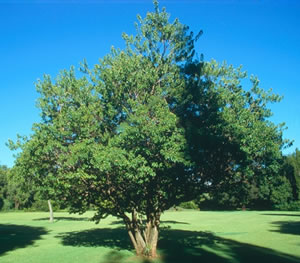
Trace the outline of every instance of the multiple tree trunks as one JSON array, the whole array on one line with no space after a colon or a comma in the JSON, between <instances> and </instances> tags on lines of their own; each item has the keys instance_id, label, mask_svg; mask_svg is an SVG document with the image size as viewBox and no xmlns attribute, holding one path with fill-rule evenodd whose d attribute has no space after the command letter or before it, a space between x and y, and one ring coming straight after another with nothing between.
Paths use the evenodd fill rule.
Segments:
<instances>
[{"instance_id":1,"label":"multiple tree trunks","mask_svg":"<svg viewBox=\"0 0 300 263\"><path fill-rule=\"evenodd\" d=\"M159 230L159 219L152 218L147 220L144 230L142 226L138 221L135 212L133 212L132 220L128 220L129 218L124 219L128 232L129 236L134 247L137 255L146 257L151 258L157 258L157 246Z\"/></svg>"}]
</instances>

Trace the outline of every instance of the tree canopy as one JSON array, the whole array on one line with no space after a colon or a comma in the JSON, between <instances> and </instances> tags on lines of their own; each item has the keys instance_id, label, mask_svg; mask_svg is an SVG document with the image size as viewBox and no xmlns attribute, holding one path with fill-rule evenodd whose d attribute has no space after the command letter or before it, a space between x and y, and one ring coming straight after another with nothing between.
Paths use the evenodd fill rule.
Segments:
<instances>
[{"instance_id":1,"label":"tree canopy","mask_svg":"<svg viewBox=\"0 0 300 263\"><path fill-rule=\"evenodd\" d=\"M293 196L295 200L300 200L300 153L299 149L296 148L295 152L285 157L285 164L284 168L286 175L286 176L289 180L293 189Z\"/></svg>"},{"instance_id":2,"label":"tree canopy","mask_svg":"<svg viewBox=\"0 0 300 263\"><path fill-rule=\"evenodd\" d=\"M202 33L194 34L176 19L171 23L165 9L159 10L158 3L154 1L155 12L149 12L143 20L139 15L136 36L123 35L126 45L125 50L113 49L90 70L86 62L82 64L80 77L76 76L75 68L62 71L55 80L46 75L36 86L40 96L38 103L42 118L41 122L34 124L32 136L20 145L23 150L16 162L16 168L26 171L26 176L43 184L70 206L71 211L82 213L92 206L96 211L94 218L97 222L109 214L123 219L137 254L155 257L160 217L164 211L181 202L190 200L201 193L234 188L240 189L247 188L250 181L257 176L270 176L278 171L282 148L286 142L282 140L282 125L275 125L268 118L272 115L267 103L280 101L280 97L260 89L258 78L250 77L250 89L242 88L247 76L246 72L225 63L220 64L215 61L206 62L197 58L194 44Z\"/></svg>"}]
</instances>

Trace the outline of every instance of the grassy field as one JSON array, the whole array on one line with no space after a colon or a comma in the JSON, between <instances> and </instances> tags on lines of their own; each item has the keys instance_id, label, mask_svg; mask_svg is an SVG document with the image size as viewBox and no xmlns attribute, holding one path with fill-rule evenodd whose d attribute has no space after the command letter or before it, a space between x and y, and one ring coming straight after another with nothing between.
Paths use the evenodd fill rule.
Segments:
<instances>
[{"instance_id":1,"label":"grassy field","mask_svg":"<svg viewBox=\"0 0 300 263\"><path fill-rule=\"evenodd\" d=\"M196 262L227 263L256 263L260 262L285 263L300 262L300 212L256 212L252 211L226 212L178 211L168 211L162 217L162 226L160 234L159 248L160 258L154 262L165 263L192 263ZM54 223L48 223L47 213L36 213L13 212L9 213L0 213L0 263L40 263L104 263L147 262L134 256L128 236L120 220L110 217L102 221L97 225L90 221L91 212L80 216L63 213L55 213L56 218Z\"/></svg>"}]
</instances>

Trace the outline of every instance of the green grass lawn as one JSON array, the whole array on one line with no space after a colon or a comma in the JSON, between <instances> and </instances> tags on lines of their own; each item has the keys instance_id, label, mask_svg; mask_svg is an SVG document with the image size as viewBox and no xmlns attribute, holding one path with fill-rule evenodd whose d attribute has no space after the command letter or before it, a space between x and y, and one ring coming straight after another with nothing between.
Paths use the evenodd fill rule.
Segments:
<instances>
[{"instance_id":1,"label":"green grass lawn","mask_svg":"<svg viewBox=\"0 0 300 263\"><path fill-rule=\"evenodd\" d=\"M285 263L300 262L300 212L255 212L249 211L227 212L177 211L168 211L162 217L160 239L158 245L160 258L154 262L165 263L184 263L205 262L218 263L260 262ZM123 227L122 222L116 218L110 217L102 221L97 225L88 219L94 214L90 212L80 216L64 213L55 213L56 218L54 223L48 223L47 213L38 213L11 212L9 213L0 213L0 263L7 263L40 263L69 263L99 263L148 262L135 257L126 231Z\"/></svg>"}]
</instances>

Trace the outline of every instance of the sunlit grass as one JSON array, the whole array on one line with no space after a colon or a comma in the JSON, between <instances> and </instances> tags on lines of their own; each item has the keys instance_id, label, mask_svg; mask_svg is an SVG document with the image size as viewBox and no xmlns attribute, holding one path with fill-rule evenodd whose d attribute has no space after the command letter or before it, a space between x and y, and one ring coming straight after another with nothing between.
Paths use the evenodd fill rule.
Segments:
<instances>
[{"instance_id":1,"label":"sunlit grass","mask_svg":"<svg viewBox=\"0 0 300 263\"><path fill-rule=\"evenodd\" d=\"M218 262L223 263L238 262L270 262L283 263L300 262L300 212L254 212L248 211L228 212L168 211L162 217L160 240L158 245L160 257L156 262L164 263L185 262ZM136 258L132 249L127 233L119 219L111 217L106 218L97 225L88 219L94 214L90 212L80 216L63 213L55 213L56 218L54 223L48 223L48 213L36 213L13 212L9 213L0 213L0 262L27 263L51 262L82 263L142 262L145 260Z\"/></svg>"}]
</instances>

